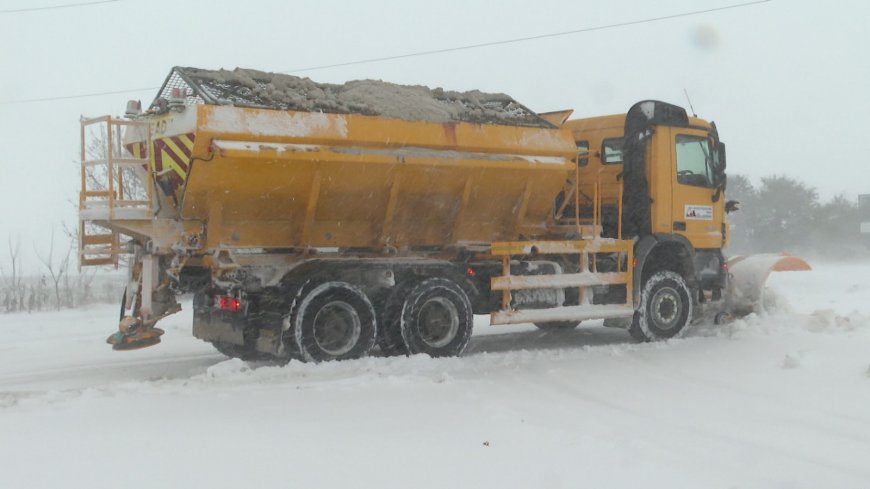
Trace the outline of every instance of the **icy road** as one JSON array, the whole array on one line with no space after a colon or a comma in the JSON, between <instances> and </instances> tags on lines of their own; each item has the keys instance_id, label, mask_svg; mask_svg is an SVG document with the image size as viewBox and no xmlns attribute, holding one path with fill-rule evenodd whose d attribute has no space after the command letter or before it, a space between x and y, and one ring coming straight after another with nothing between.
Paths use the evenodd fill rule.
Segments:
<instances>
[{"instance_id":1,"label":"icy road","mask_svg":"<svg viewBox=\"0 0 870 489\"><path fill-rule=\"evenodd\" d=\"M118 353L103 342L117 319L116 306L69 312L0 316L0 488L235 488L255 487L360 488L578 488L870 488L870 266L817 265L813 272L775 274L769 285L781 301L769 312L724 326L698 325L682 339L656 344L633 344L626 333L591 322L572 332L543 334L532 327L490 327L482 316L469 349L462 359L380 358L316 365L293 362L283 367L229 360L191 336L189 310L164 321L164 343L151 349Z\"/></svg>"}]
</instances>

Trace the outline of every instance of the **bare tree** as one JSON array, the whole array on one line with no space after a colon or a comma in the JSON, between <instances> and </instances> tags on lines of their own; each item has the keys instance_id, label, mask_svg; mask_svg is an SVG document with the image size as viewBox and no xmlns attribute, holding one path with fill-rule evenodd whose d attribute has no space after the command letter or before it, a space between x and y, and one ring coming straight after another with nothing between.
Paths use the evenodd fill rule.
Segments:
<instances>
[{"instance_id":1,"label":"bare tree","mask_svg":"<svg viewBox=\"0 0 870 489\"><path fill-rule=\"evenodd\" d=\"M7 311L16 311L21 303L23 299L18 297L23 286L22 281L22 274L20 258L20 236L16 238L14 244L11 234L8 237L8 250L10 261L11 275L7 277L1 266L0 273L3 277L5 282L4 304Z\"/></svg>"},{"instance_id":2,"label":"bare tree","mask_svg":"<svg viewBox=\"0 0 870 489\"><path fill-rule=\"evenodd\" d=\"M35 244L34 247L37 257L46 269L54 285L55 298L57 310L60 310L62 304L60 282L68 272L68 268L72 249L72 244L68 245L65 254L59 262L56 262L54 257L55 233L55 228L52 227L51 237L49 250L47 256L42 256L36 249Z\"/></svg>"}]
</instances>

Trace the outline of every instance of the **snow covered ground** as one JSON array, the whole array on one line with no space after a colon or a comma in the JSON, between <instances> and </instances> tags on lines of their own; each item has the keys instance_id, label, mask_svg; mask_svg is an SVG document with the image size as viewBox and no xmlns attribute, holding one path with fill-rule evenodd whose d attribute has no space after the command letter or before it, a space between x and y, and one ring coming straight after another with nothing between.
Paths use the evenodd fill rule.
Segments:
<instances>
[{"instance_id":1,"label":"snow covered ground","mask_svg":"<svg viewBox=\"0 0 870 489\"><path fill-rule=\"evenodd\" d=\"M455 487L867 488L870 479L870 265L817 265L813 272L775 274L769 283L779 303L772 311L724 326L700 325L682 339L656 344L631 344L627 334L592 322L572 332L545 334L530 326L490 327L482 316L468 352L461 359L381 358L317 365L293 362L282 367L228 360L191 336L189 311L164 320L164 343L151 349L115 353L103 342L117 319L116 306L69 312L0 316L0 487L150 488L333 487Z\"/></svg>"}]
</instances>

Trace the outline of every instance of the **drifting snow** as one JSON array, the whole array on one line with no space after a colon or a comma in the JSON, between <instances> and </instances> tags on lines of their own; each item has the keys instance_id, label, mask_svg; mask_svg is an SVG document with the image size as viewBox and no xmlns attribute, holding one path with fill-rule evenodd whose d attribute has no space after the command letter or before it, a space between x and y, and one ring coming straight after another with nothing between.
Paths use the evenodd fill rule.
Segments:
<instances>
[{"instance_id":1,"label":"drifting snow","mask_svg":"<svg viewBox=\"0 0 870 489\"><path fill-rule=\"evenodd\" d=\"M819 267L814 272L773 274L771 284L780 302L770 302L764 315L751 315L726 326L697 325L685 338L665 343L633 344L624 331L604 328L596 321L570 332L544 333L530 326L488 327L483 316L463 358L372 358L338 363L271 365L227 359L191 336L189 311L165 320L164 345L127 353L112 352L103 341L118 314L115 307L51 314L0 316L0 487L366 487L705 487L866 488L870 473L866 461L870 455L870 319L870 264L859 268Z\"/></svg>"}]
</instances>

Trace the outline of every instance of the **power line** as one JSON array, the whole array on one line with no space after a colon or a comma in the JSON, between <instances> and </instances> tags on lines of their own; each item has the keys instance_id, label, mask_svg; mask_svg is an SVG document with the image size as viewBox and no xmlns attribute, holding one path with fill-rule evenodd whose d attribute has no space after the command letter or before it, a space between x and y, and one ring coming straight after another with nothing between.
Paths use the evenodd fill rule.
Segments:
<instances>
[{"instance_id":1,"label":"power line","mask_svg":"<svg viewBox=\"0 0 870 489\"><path fill-rule=\"evenodd\" d=\"M146 88L128 89L113 91L100 92L83 94L37 98L17 100L7 101L0 101L0 105L22 104L27 103L42 102L72 99L86 98L99 96L151 91L159 89L161 87L148 87Z\"/></svg>"},{"instance_id":2,"label":"power line","mask_svg":"<svg viewBox=\"0 0 870 489\"><path fill-rule=\"evenodd\" d=\"M772 0L757 0L754 1L713 8L638 20L591 27L566 31L469 45L374 58L297 69L281 72L287 74L296 73L400 59L438 54L522 42L577 34L624 27L710 13L715 12L752 6L770 2ZM142 88L130 89L82 94L15 100L0 101L0 105L21 104L83 98L156 90L161 87ZM122 0L105 0L91 4L113 2Z\"/></svg>"},{"instance_id":3,"label":"power line","mask_svg":"<svg viewBox=\"0 0 870 489\"><path fill-rule=\"evenodd\" d=\"M284 72L289 73L305 72L309 71L391 60L444 53L514 43L543 39L602 30L617 28L678 18L731 9L746 7L769 2L772 0L759 0L750 2L714 8L639 20L592 27L568 31L497 41L426 51L376 58L303 68Z\"/></svg>"},{"instance_id":4,"label":"power line","mask_svg":"<svg viewBox=\"0 0 870 489\"><path fill-rule=\"evenodd\" d=\"M79 3L50 6L25 8L18 9L0 10L0 14L21 13L37 11L72 8L90 6L101 4L118 2L122 0L97 0L99 1L83 2Z\"/></svg>"}]
</instances>

